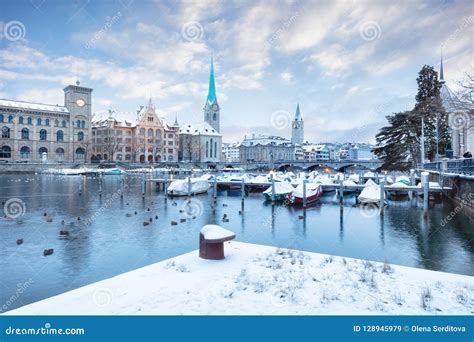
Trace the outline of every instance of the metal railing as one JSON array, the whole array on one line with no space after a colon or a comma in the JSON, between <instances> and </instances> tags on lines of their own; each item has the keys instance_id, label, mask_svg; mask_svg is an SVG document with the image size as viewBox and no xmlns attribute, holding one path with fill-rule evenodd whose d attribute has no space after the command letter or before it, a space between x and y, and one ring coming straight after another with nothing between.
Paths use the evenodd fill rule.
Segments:
<instances>
[{"instance_id":1,"label":"metal railing","mask_svg":"<svg viewBox=\"0 0 474 342\"><path fill-rule=\"evenodd\" d=\"M454 173L471 175L474 174L474 158L468 158L464 159L453 159L435 162L425 163L424 162L423 169L435 171L450 172Z\"/></svg>"}]
</instances>

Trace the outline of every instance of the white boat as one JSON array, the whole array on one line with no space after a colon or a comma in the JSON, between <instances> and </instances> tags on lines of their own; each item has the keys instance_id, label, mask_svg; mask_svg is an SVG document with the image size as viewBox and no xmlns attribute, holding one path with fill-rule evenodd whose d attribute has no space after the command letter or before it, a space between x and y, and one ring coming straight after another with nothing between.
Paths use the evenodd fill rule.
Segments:
<instances>
[{"instance_id":1,"label":"white boat","mask_svg":"<svg viewBox=\"0 0 474 342\"><path fill-rule=\"evenodd\" d=\"M312 183L306 183L306 203L309 204L314 202L318 200L322 195L322 188L320 184ZM303 204L304 200L303 189L304 185L305 184L301 183L289 194L287 196L288 201L292 204Z\"/></svg>"},{"instance_id":2,"label":"white boat","mask_svg":"<svg viewBox=\"0 0 474 342\"><path fill-rule=\"evenodd\" d=\"M406 176L402 175L403 176L399 176L395 179L395 183L393 184L398 183L403 183L407 185L410 185L411 183L410 178Z\"/></svg>"},{"instance_id":3,"label":"white boat","mask_svg":"<svg viewBox=\"0 0 474 342\"><path fill-rule=\"evenodd\" d=\"M395 190L391 188L405 188L408 186L405 182L401 181L398 181L394 183L385 187L386 190L388 194L392 197L403 197L408 195L408 190L404 190L398 189Z\"/></svg>"},{"instance_id":4,"label":"white boat","mask_svg":"<svg viewBox=\"0 0 474 342\"><path fill-rule=\"evenodd\" d=\"M437 182L429 182L429 189L441 189L441 187L439 183ZM423 197L423 185L420 181L420 183L418 183L417 187L421 189L418 191L418 195L421 197Z\"/></svg>"},{"instance_id":5,"label":"white boat","mask_svg":"<svg viewBox=\"0 0 474 342\"><path fill-rule=\"evenodd\" d=\"M335 191L335 185L331 179L326 175L319 175L314 179L314 183L320 184L323 185L323 191L324 193L331 192ZM324 187L324 185L327 185L331 187Z\"/></svg>"},{"instance_id":6,"label":"white boat","mask_svg":"<svg viewBox=\"0 0 474 342\"><path fill-rule=\"evenodd\" d=\"M344 194L353 193L357 191L357 189L353 188L345 188L348 187L356 186L357 184L351 180L344 180L343 183L344 190Z\"/></svg>"},{"instance_id":7,"label":"white boat","mask_svg":"<svg viewBox=\"0 0 474 342\"><path fill-rule=\"evenodd\" d=\"M210 187L209 183L207 180L200 178L191 178L190 184L192 188L188 192L189 186L189 178L184 179L174 180L169 186L167 190L167 194L178 196L185 196L189 193L192 195L206 193Z\"/></svg>"},{"instance_id":8,"label":"white boat","mask_svg":"<svg viewBox=\"0 0 474 342\"><path fill-rule=\"evenodd\" d=\"M372 179L368 179L364 184L364 187L377 186L378 186Z\"/></svg>"},{"instance_id":9,"label":"white boat","mask_svg":"<svg viewBox=\"0 0 474 342\"><path fill-rule=\"evenodd\" d=\"M285 199L287 195L291 193L294 189L294 187L290 184L286 182L275 182L274 184L275 192L274 196L275 200L281 200ZM263 192L263 196L268 200L272 198L272 187L271 185L268 189Z\"/></svg>"},{"instance_id":10,"label":"white boat","mask_svg":"<svg viewBox=\"0 0 474 342\"><path fill-rule=\"evenodd\" d=\"M380 187L377 185L373 185L369 186L366 186L358 197L358 200L362 203L374 203L378 205L380 201Z\"/></svg>"},{"instance_id":11,"label":"white boat","mask_svg":"<svg viewBox=\"0 0 474 342\"><path fill-rule=\"evenodd\" d=\"M356 183L359 183L359 175L357 174L352 174L350 175L349 175L348 179Z\"/></svg>"}]
</instances>

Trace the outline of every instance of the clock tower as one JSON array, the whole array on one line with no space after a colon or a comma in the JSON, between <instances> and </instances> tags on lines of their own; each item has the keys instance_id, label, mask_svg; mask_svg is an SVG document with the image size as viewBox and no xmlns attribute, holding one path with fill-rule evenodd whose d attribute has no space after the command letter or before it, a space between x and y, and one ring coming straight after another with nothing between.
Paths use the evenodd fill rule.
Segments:
<instances>
[{"instance_id":1,"label":"clock tower","mask_svg":"<svg viewBox=\"0 0 474 342\"><path fill-rule=\"evenodd\" d=\"M69 145L70 160L74 162L83 162L87 161L90 155L89 150L89 140L91 137L91 123L92 117L91 100L91 96L93 89L81 86L78 80L75 85L69 85L64 89L65 99L65 106L69 111L69 121L66 129L65 140Z\"/></svg>"},{"instance_id":2,"label":"clock tower","mask_svg":"<svg viewBox=\"0 0 474 342\"><path fill-rule=\"evenodd\" d=\"M204 109L204 121L210 125L218 132L220 132L220 107L217 101L216 91L215 86L214 72L213 63L213 59L211 56L211 62L210 75L208 95Z\"/></svg>"},{"instance_id":3,"label":"clock tower","mask_svg":"<svg viewBox=\"0 0 474 342\"><path fill-rule=\"evenodd\" d=\"M294 120L292 123L292 134L291 141L293 144L297 144L302 145L304 141L304 125L302 117L300 111L299 104L297 104L296 112Z\"/></svg>"}]
</instances>

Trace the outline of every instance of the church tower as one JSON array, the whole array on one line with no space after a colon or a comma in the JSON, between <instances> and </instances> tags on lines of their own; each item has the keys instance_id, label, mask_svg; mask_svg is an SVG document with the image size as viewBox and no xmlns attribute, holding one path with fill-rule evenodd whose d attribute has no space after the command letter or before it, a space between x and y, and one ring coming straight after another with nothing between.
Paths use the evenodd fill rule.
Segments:
<instances>
[{"instance_id":1,"label":"church tower","mask_svg":"<svg viewBox=\"0 0 474 342\"><path fill-rule=\"evenodd\" d=\"M210 74L208 95L204 109L204 121L210 125L218 132L220 132L220 108L218 104L217 100L214 75L213 58L211 56L211 61Z\"/></svg>"},{"instance_id":2,"label":"church tower","mask_svg":"<svg viewBox=\"0 0 474 342\"><path fill-rule=\"evenodd\" d=\"M299 105L298 103L297 106L294 120L292 124L292 134L291 141L293 144L297 144L302 145L304 141L304 125L303 120L301 116Z\"/></svg>"}]
</instances>

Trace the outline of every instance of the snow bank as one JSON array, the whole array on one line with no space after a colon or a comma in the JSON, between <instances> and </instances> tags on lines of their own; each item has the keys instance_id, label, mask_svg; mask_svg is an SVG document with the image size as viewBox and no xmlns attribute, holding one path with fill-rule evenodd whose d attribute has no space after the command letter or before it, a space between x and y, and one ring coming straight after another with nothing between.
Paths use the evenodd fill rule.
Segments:
<instances>
[{"instance_id":1,"label":"snow bank","mask_svg":"<svg viewBox=\"0 0 474 342\"><path fill-rule=\"evenodd\" d=\"M310 315L314 314L359 315L373 314L414 315L420 314L465 315L474 313L474 278L472 277L359 260L236 242L229 242L225 244L226 259L218 261L200 259L195 251L108 279L8 312L13 315L133 315L137 314L158 315L244 315Z\"/></svg>"}]
</instances>

